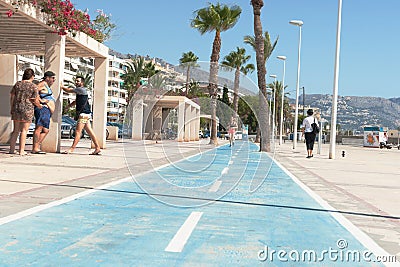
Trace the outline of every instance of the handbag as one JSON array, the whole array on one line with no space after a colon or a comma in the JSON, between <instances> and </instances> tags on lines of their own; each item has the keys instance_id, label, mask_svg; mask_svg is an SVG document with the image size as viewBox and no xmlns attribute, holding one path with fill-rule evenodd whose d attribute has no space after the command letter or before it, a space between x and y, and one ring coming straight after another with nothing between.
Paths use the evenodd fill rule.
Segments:
<instances>
[{"instance_id":1,"label":"handbag","mask_svg":"<svg viewBox=\"0 0 400 267\"><path fill-rule=\"evenodd\" d=\"M314 120L314 121L311 125L312 129L312 133L317 134L320 132L319 126L318 125L315 121L315 117Z\"/></svg>"}]
</instances>

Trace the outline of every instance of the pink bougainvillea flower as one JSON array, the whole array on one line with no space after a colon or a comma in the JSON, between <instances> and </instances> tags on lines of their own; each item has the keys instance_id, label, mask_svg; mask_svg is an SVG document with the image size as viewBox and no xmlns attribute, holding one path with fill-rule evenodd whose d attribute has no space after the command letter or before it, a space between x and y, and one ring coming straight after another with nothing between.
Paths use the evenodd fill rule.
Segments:
<instances>
[{"instance_id":1,"label":"pink bougainvillea flower","mask_svg":"<svg viewBox=\"0 0 400 267\"><path fill-rule=\"evenodd\" d=\"M11 10L8 10L6 13L8 17L10 17L15 13Z\"/></svg>"},{"instance_id":2,"label":"pink bougainvillea flower","mask_svg":"<svg viewBox=\"0 0 400 267\"><path fill-rule=\"evenodd\" d=\"M47 24L55 28L55 34L64 35L71 33L74 35L80 31L85 33L103 43L105 36L101 30L96 29L96 24L101 23L113 26L109 21L109 17L100 9L96 11L100 14L96 18L96 23L91 20L87 10L83 11L76 9L70 0L14 0L13 4L29 4L40 9L40 11L49 15L47 22ZM12 10L8 10L5 14L9 17L13 16L16 13Z\"/></svg>"}]
</instances>

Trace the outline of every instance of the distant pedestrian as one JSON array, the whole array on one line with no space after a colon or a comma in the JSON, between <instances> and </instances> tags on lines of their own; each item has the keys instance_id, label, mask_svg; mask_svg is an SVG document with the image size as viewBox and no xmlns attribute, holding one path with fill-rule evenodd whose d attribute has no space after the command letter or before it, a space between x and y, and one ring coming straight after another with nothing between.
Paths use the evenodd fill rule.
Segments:
<instances>
[{"instance_id":1,"label":"distant pedestrian","mask_svg":"<svg viewBox=\"0 0 400 267\"><path fill-rule=\"evenodd\" d=\"M305 138L307 150L307 158L312 158L313 156L313 149L316 136L316 132L315 134L313 131L312 123L317 123L318 125L318 122L314 116L313 115L313 111L314 110L310 109L307 112L307 117L303 120L302 127L302 131Z\"/></svg>"},{"instance_id":2,"label":"distant pedestrian","mask_svg":"<svg viewBox=\"0 0 400 267\"><path fill-rule=\"evenodd\" d=\"M89 104L88 91L84 83L84 77L80 76L77 76L75 82L76 88L72 89L73 88L64 87L62 84L60 88L68 93L76 93L76 98L75 102L76 104L76 108L77 122L75 136L72 146L67 150L62 153L67 154L72 153L75 149L80 139L83 128L86 130L95 146L95 150L89 155L100 155L101 149L100 151L100 146L98 141L91 126L91 119L92 115L91 109Z\"/></svg>"},{"instance_id":3,"label":"distant pedestrian","mask_svg":"<svg viewBox=\"0 0 400 267\"><path fill-rule=\"evenodd\" d=\"M230 126L228 130L229 138L230 147L234 145L234 141L235 129L233 126Z\"/></svg>"},{"instance_id":4,"label":"distant pedestrian","mask_svg":"<svg viewBox=\"0 0 400 267\"><path fill-rule=\"evenodd\" d=\"M11 118L13 122L13 131L11 135L10 142L10 154L18 154L22 156L27 154L25 151L26 138L29 127L32 122L34 115L34 104L40 108L43 106L37 101L37 86L32 82L34 79L34 72L31 68L27 68L23 74L22 81L18 81L13 87L10 93ZM17 152L15 150L16 142L19 136L19 151Z\"/></svg>"},{"instance_id":5,"label":"distant pedestrian","mask_svg":"<svg viewBox=\"0 0 400 267\"><path fill-rule=\"evenodd\" d=\"M235 134L237 127L237 123L235 118L233 117L231 117L231 120L230 125L228 131L229 137L230 147L234 145L235 135Z\"/></svg>"},{"instance_id":6,"label":"distant pedestrian","mask_svg":"<svg viewBox=\"0 0 400 267\"><path fill-rule=\"evenodd\" d=\"M40 109L37 107L35 107L35 125L36 123L33 139L33 143L32 154L45 154L45 152L41 151L40 146L47 135L49 131L51 117L54 112L55 108L55 98L53 97L53 93L50 87L52 86L56 78L54 72L50 71L46 71L42 80L37 84L38 90L38 95L40 103L44 106Z\"/></svg>"},{"instance_id":7,"label":"distant pedestrian","mask_svg":"<svg viewBox=\"0 0 400 267\"><path fill-rule=\"evenodd\" d=\"M384 132L382 139L382 141L383 145L387 145L388 137L386 132Z\"/></svg>"}]
</instances>

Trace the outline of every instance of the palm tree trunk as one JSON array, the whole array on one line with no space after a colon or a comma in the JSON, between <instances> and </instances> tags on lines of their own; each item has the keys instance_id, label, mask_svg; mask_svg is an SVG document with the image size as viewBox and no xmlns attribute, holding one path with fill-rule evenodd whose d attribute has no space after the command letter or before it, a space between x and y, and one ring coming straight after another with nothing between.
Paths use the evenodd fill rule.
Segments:
<instances>
[{"instance_id":1,"label":"palm tree trunk","mask_svg":"<svg viewBox=\"0 0 400 267\"><path fill-rule=\"evenodd\" d=\"M208 86L209 92L211 99L211 108L212 124L210 138L210 144L218 145L217 134L217 130L216 111L217 107L216 103L218 84L218 62L220 53L221 43L220 32L216 31L215 37L214 39L211 57L210 68L209 84Z\"/></svg>"},{"instance_id":2,"label":"palm tree trunk","mask_svg":"<svg viewBox=\"0 0 400 267\"><path fill-rule=\"evenodd\" d=\"M217 89L218 85L217 84L218 63L215 63L211 62L210 65L210 82L208 86L210 96L211 100L210 102L211 114L211 123L210 140L210 144L218 145L217 136L217 129L216 113L217 105L216 101L217 97Z\"/></svg>"},{"instance_id":3,"label":"palm tree trunk","mask_svg":"<svg viewBox=\"0 0 400 267\"><path fill-rule=\"evenodd\" d=\"M236 68L234 82L234 90L233 105L235 113L235 117L237 117L238 107L238 95L239 91L240 77L240 69L238 68Z\"/></svg>"},{"instance_id":4,"label":"palm tree trunk","mask_svg":"<svg viewBox=\"0 0 400 267\"><path fill-rule=\"evenodd\" d=\"M186 87L185 95L187 98L188 94L189 87L189 83L190 67L188 62L187 70Z\"/></svg>"},{"instance_id":5,"label":"palm tree trunk","mask_svg":"<svg viewBox=\"0 0 400 267\"><path fill-rule=\"evenodd\" d=\"M256 133L255 143L260 143L260 138L261 140L260 135L260 128L261 127L257 126Z\"/></svg>"},{"instance_id":6,"label":"palm tree trunk","mask_svg":"<svg viewBox=\"0 0 400 267\"><path fill-rule=\"evenodd\" d=\"M270 128L268 124L269 110L267 98L266 86L266 82L265 78L266 72L264 54L264 43L262 27L260 15L261 15L261 9L264 5L263 0L250 0L253 7L254 21L254 28L256 48L256 56L257 68L258 84L260 92L259 95L259 104L260 104L258 117L260 130L260 151L271 152L269 136L270 132Z\"/></svg>"}]
</instances>

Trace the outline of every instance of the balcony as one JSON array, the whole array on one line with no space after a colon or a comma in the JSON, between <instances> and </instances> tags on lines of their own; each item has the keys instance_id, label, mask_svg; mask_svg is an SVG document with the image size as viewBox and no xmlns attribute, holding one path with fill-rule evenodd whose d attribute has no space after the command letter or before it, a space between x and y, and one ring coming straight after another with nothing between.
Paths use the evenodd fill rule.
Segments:
<instances>
[{"instance_id":1,"label":"balcony","mask_svg":"<svg viewBox=\"0 0 400 267\"><path fill-rule=\"evenodd\" d=\"M118 103L118 97L116 96L110 96L109 95L108 100L107 102L111 102Z\"/></svg>"},{"instance_id":2,"label":"balcony","mask_svg":"<svg viewBox=\"0 0 400 267\"><path fill-rule=\"evenodd\" d=\"M127 102L125 98L120 98L119 100L119 104L121 105L125 105L123 106L127 105Z\"/></svg>"},{"instance_id":3,"label":"balcony","mask_svg":"<svg viewBox=\"0 0 400 267\"><path fill-rule=\"evenodd\" d=\"M107 107L107 112L110 113L117 113L118 115L118 108L111 107Z\"/></svg>"}]
</instances>

